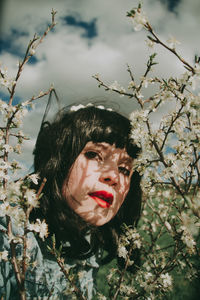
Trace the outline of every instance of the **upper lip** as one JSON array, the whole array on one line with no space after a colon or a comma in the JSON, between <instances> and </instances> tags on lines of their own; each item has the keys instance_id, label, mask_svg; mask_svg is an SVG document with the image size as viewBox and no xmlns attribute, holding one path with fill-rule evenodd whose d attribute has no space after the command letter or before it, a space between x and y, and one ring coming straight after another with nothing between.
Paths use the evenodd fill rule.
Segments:
<instances>
[{"instance_id":1,"label":"upper lip","mask_svg":"<svg viewBox=\"0 0 200 300\"><path fill-rule=\"evenodd\" d=\"M112 204L113 200L113 195L110 193L106 191L96 191L89 194L89 195L93 197L97 197L103 200L104 200L110 204Z\"/></svg>"}]
</instances>

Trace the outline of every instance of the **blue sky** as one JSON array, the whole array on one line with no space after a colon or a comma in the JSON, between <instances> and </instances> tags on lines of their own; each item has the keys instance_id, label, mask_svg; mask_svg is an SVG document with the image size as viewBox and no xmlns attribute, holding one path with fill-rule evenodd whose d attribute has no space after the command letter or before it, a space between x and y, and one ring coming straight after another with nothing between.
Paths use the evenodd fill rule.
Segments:
<instances>
[{"instance_id":1,"label":"blue sky","mask_svg":"<svg viewBox=\"0 0 200 300\"><path fill-rule=\"evenodd\" d=\"M97 26L96 21L96 19L92 19L91 21L84 21L80 19L80 16L66 15L68 16L63 17L64 21L65 21L66 25L75 27L76 28L80 28L84 29L84 31L82 35L83 39L85 36L85 38L92 39L98 36Z\"/></svg>"},{"instance_id":2,"label":"blue sky","mask_svg":"<svg viewBox=\"0 0 200 300\"><path fill-rule=\"evenodd\" d=\"M57 10L56 20L58 24L36 51L36 53L24 70L17 88L15 101L26 100L37 94L42 90L47 90L53 83L63 106L75 102L81 102L86 99L98 100L107 98L119 103L123 113L128 113L135 108L134 102L111 93L107 93L102 89L98 89L97 84L92 75L99 73L102 79L109 84L116 80L127 89L129 78L126 69L127 62L132 68L137 79L144 73L147 58L153 52L146 48L146 31L134 32L131 22L126 16L127 11L137 6L138 1L133 0L35 0L1 0L0 5L0 64L7 67L10 75L15 77L18 61L23 57L28 43L35 33L42 34L51 18L51 8ZM149 20L163 41L167 40L172 34L182 43L177 49L192 64L195 53L200 55L200 41L199 37L200 19L200 0L143 0L143 6ZM26 161L32 161L31 155L47 99L43 99L36 105L35 109L25 121L25 131L32 139L24 145L26 149L25 156ZM164 77L178 75L184 71L180 63L171 54L167 53L157 46L152 50L158 53L157 57L158 65L156 71L159 76ZM6 100L6 89L1 89L0 94L1 98Z\"/></svg>"}]
</instances>

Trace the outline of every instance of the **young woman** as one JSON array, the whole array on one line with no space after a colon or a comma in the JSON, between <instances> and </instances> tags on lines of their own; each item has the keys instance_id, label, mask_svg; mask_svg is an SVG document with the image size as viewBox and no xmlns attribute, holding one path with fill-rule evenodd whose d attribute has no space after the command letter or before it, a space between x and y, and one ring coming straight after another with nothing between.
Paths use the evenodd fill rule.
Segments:
<instances>
[{"instance_id":1,"label":"young woman","mask_svg":"<svg viewBox=\"0 0 200 300\"><path fill-rule=\"evenodd\" d=\"M130 137L131 126L129 120L120 114L100 106L90 105L85 107L81 106L66 108L59 112L52 123L44 122L38 136L34 152L34 160L35 172L39 174L41 182L46 178L46 183L43 189L39 207L34 209L31 214L30 223L38 219L45 219L48 225L49 239L55 235L57 249L62 245L62 254L68 267L75 268L75 273L80 274L77 284L87 299L91 299L94 291L93 281L94 273L98 270L98 266L106 263L117 257L118 240L121 233L121 227L122 223L136 225L140 215L141 200L140 177L137 172L132 172L132 164L140 150ZM31 299L35 297L48 297L50 292L59 299L71 299L68 283L59 268L55 260L44 248L45 244L35 238L33 250L38 265L27 278L27 292ZM107 255L103 259L101 254L104 250ZM119 264L123 264L123 261L118 259Z\"/></svg>"}]
</instances>

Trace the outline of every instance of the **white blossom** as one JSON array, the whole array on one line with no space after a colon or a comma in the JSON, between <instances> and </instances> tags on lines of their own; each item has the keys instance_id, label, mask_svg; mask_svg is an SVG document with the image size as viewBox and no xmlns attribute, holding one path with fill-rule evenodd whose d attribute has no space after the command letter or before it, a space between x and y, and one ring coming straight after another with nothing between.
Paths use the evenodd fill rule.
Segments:
<instances>
[{"instance_id":1,"label":"white blossom","mask_svg":"<svg viewBox=\"0 0 200 300\"><path fill-rule=\"evenodd\" d=\"M194 75L190 78L191 86L192 84L192 89L193 91L197 90L200 86L200 74L196 74Z\"/></svg>"},{"instance_id":2,"label":"white blossom","mask_svg":"<svg viewBox=\"0 0 200 300\"><path fill-rule=\"evenodd\" d=\"M116 81L114 81L114 84L113 82L110 86L109 84L109 89L114 90L116 90L123 94L124 93L127 91Z\"/></svg>"},{"instance_id":3,"label":"white blossom","mask_svg":"<svg viewBox=\"0 0 200 300\"><path fill-rule=\"evenodd\" d=\"M44 219L41 223L41 221L42 220L38 219L37 218L35 223L32 223L28 225L28 229L31 231L35 231L35 232L39 233L40 238L43 240L44 240L44 238L48 236L48 227Z\"/></svg>"},{"instance_id":4,"label":"white blossom","mask_svg":"<svg viewBox=\"0 0 200 300\"><path fill-rule=\"evenodd\" d=\"M124 257L122 258L126 259L128 253L127 249L123 246L119 246L118 249L118 256L120 257Z\"/></svg>"},{"instance_id":5,"label":"white blossom","mask_svg":"<svg viewBox=\"0 0 200 300\"><path fill-rule=\"evenodd\" d=\"M0 205L0 217L5 217L5 216L10 214L11 208L10 203L6 201L1 204Z\"/></svg>"},{"instance_id":6,"label":"white blossom","mask_svg":"<svg viewBox=\"0 0 200 300\"><path fill-rule=\"evenodd\" d=\"M171 288L172 286L172 277L167 273L163 274L161 274L160 278L162 279L162 283L165 289L166 288Z\"/></svg>"},{"instance_id":7,"label":"white blossom","mask_svg":"<svg viewBox=\"0 0 200 300\"><path fill-rule=\"evenodd\" d=\"M139 110L134 111L130 114L129 119L131 120L133 127L134 125L137 126L138 121L140 126L140 122L146 121L149 114L149 110L147 109L148 110L138 111Z\"/></svg>"},{"instance_id":8,"label":"white blossom","mask_svg":"<svg viewBox=\"0 0 200 300\"><path fill-rule=\"evenodd\" d=\"M149 49L153 49L155 44L152 40L149 39L145 41L147 45L149 48Z\"/></svg>"},{"instance_id":9,"label":"white blossom","mask_svg":"<svg viewBox=\"0 0 200 300\"><path fill-rule=\"evenodd\" d=\"M7 194L10 202L11 200L11 202L17 197L18 199L21 195L21 186L22 182L19 180L15 182L10 182L7 188Z\"/></svg>"},{"instance_id":10,"label":"white blossom","mask_svg":"<svg viewBox=\"0 0 200 300\"><path fill-rule=\"evenodd\" d=\"M177 47L175 46L181 44L175 37L171 36L167 41L167 42L169 45L169 47L173 48Z\"/></svg>"},{"instance_id":11,"label":"white blossom","mask_svg":"<svg viewBox=\"0 0 200 300\"><path fill-rule=\"evenodd\" d=\"M128 89L132 89L136 88L136 85L134 81L133 80L129 82Z\"/></svg>"},{"instance_id":12,"label":"white blossom","mask_svg":"<svg viewBox=\"0 0 200 300\"><path fill-rule=\"evenodd\" d=\"M182 211L181 214L181 219L183 223L183 228L186 228L189 233L194 236L198 234L199 230L199 224L196 220L197 218L193 215L192 211L190 211L186 213Z\"/></svg>"},{"instance_id":13,"label":"white blossom","mask_svg":"<svg viewBox=\"0 0 200 300\"><path fill-rule=\"evenodd\" d=\"M166 222L164 223L167 229L170 231L172 230L170 223L168 221L164 221Z\"/></svg>"},{"instance_id":14,"label":"white blossom","mask_svg":"<svg viewBox=\"0 0 200 300\"><path fill-rule=\"evenodd\" d=\"M29 51L29 53L31 56L34 55L36 51L35 50L32 46Z\"/></svg>"},{"instance_id":15,"label":"white blossom","mask_svg":"<svg viewBox=\"0 0 200 300\"><path fill-rule=\"evenodd\" d=\"M23 238L20 236L15 236L12 232L8 234L8 242L11 243L11 241L16 244L21 243L22 245L23 241Z\"/></svg>"},{"instance_id":16,"label":"white blossom","mask_svg":"<svg viewBox=\"0 0 200 300\"><path fill-rule=\"evenodd\" d=\"M191 207L192 211L200 218L200 191L198 191L196 195L194 197Z\"/></svg>"},{"instance_id":17,"label":"white blossom","mask_svg":"<svg viewBox=\"0 0 200 300\"><path fill-rule=\"evenodd\" d=\"M21 146L22 145L18 144L13 147L15 148L13 148L15 153L20 154L21 154L21 149L22 151Z\"/></svg>"},{"instance_id":18,"label":"white blossom","mask_svg":"<svg viewBox=\"0 0 200 300\"><path fill-rule=\"evenodd\" d=\"M195 253L195 250L196 242L186 228L187 227L181 226L180 230L182 230L182 234L181 239L183 242L184 243L185 243L188 249L188 252L191 253Z\"/></svg>"},{"instance_id":19,"label":"white blossom","mask_svg":"<svg viewBox=\"0 0 200 300\"><path fill-rule=\"evenodd\" d=\"M151 84L153 81L153 79L152 78L142 77L141 76L142 86L143 84L144 88L147 88L150 82Z\"/></svg>"},{"instance_id":20,"label":"white blossom","mask_svg":"<svg viewBox=\"0 0 200 300\"><path fill-rule=\"evenodd\" d=\"M124 299L131 299L127 296L132 296L130 295L136 292L136 289L134 287L123 284L121 284L120 287L120 292L124 293L127 297Z\"/></svg>"},{"instance_id":21,"label":"white blossom","mask_svg":"<svg viewBox=\"0 0 200 300\"><path fill-rule=\"evenodd\" d=\"M102 294L98 293L97 296L98 296L98 300L107 300L106 296L105 296Z\"/></svg>"},{"instance_id":22,"label":"white blossom","mask_svg":"<svg viewBox=\"0 0 200 300\"><path fill-rule=\"evenodd\" d=\"M152 278L153 276L154 275L150 272L148 272L144 274L145 281L146 280L148 280Z\"/></svg>"},{"instance_id":23,"label":"white blossom","mask_svg":"<svg viewBox=\"0 0 200 300\"><path fill-rule=\"evenodd\" d=\"M3 259L3 261L7 261L8 257L8 252L9 251L5 250L1 252L0 253L0 263Z\"/></svg>"},{"instance_id":24,"label":"white blossom","mask_svg":"<svg viewBox=\"0 0 200 300\"><path fill-rule=\"evenodd\" d=\"M16 112L12 121L13 123L16 127L21 127L23 123L23 119L26 114L27 114L28 110L22 106L21 107L17 112Z\"/></svg>"},{"instance_id":25,"label":"white blossom","mask_svg":"<svg viewBox=\"0 0 200 300\"><path fill-rule=\"evenodd\" d=\"M14 79L9 77L8 75L8 71L6 67L2 68L1 69L0 80L0 84L5 87L7 88L11 88L16 82Z\"/></svg>"},{"instance_id":26,"label":"white blossom","mask_svg":"<svg viewBox=\"0 0 200 300\"><path fill-rule=\"evenodd\" d=\"M195 68L194 69L196 74L199 75L200 75L200 64L196 63L198 64L195 64Z\"/></svg>"},{"instance_id":27,"label":"white blossom","mask_svg":"<svg viewBox=\"0 0 200 300\"><path fill-rule=\"evenodd\" d=\"M11 163L10 167L12 168L12 172L15 173L15 171L21 169L21 167L19 163L20 162L18 162L15 160L14 159Z\"/></svg>"},{"instance_id":28,"label":"white blossom","mask_svg":"<svg viewBox=\"0 0 200 300\"><path fill-rule=\"evenodd\" d=\"M0 99L0 109L1 113L7 110L8 104L4 101Z\"/></svg>"},{"instance_id":29,"label":"white blossom","mask_svg":"<svg viewBox=\"0 0 200 300\"><path fill-rule=\"evenodd\" d=\"M12 169L11 168L11 164L9 162L5 161L2 159L0 159L0 169L5 171L6 170Z\"/></svg>"},{"instance_id":30,"label":"white blossom","mask_svg":"<svg viewBox=\"0 0 200 300\"><path fill-rule=\"evenodd\" d=\"M3 147L4 150L8 153L13 152L13 147L8 144L4 144Z\"/></svg>"},{"instance_id":31,"label":"white blossom","mask_svg":"<svg viewBox=\"0 0 200 300\"><path fill-rule=\"evenodd\" d=\"M4 77L0 78L0 84L5 87L8 88L12 87L15 83L15 81L11 78L5 77L3 78Z\"/></svg>"},{"instance_id":32,"label":"white blossom","mask_svg":"<svg viewBox=\"0 0 200 300\"><path fill-rule=\"evenodd\" d=\"M186 84L187 85L189 78L189 72L186 72L184 73L180 76L179 81L181 84Z\"/></svg>"},{"instance_id":33,"label":"white blossom","mask_svg":"<svg viewBox=\"0 0 200 300\"><path fill-rule=\"evenodd\" d=\"M11 211L10 215L14 221L15 222L15 226L19 228L20 229L24 227L25 217L26 219L25 214L25 213L23 209L18 206L14 206L16 207L13 207L12 212Z\"/></svg>"},{"instance_id":34,"label":"white blossom","mask_svg":"<svg viewBox=\"0 0 200 300\"><path fill-rule=\"evenodd\" d=\"M2 201L6 200L7 195L6 190L2 187L0 187L0 200Z\"/></svg>"},{"instance_id":35,"label":"white blossom","mask_svg":"<svg viewBox=\"0 0 200 300\"><path fill-rule=\"evenodd\" d=\"M171 195L169 188L168 190L163 191L163 193L162 193L165 198L169 199Z\"/></svg>"},{"instance_id":36,"label":"white blossom","mask_svg":"<svg viewBox=\"0 0 200 300\"><path fill-rule=\"evenodd\" d=\"M28 189L25 193L24 197L25 197L26 200L28 205L32 207L37 207L39 204L38 198L35 191L30 189Z\"/></svg>"},{"instance_id":37,"label":"white blossom","mask_svg":"<svg viewBox=\"0 0 200 300\"><path fill-rule=\"evenodd\" d=\"M37 185L38 183L39 175L37 174L33 174L29 176L29 177L33 183Z\"/></svg>"},{"instance_id":38,"label":"white blossom","mask_svg":"<svg viewBox=\"0 0 200 300\"><path fill-rule=\"evenodd\" d=\"M137 11L136 10L134 17L132 18L133 26L135 31L140 31L144 26L147 22L147 19L145 13L143 13L140 11L141 12Z\"/></svg>"},{"instance_id":39,"label":"white blossom","mask_svg":"<svg viewBox=\"0 0 200 300\"><path fill-rule=\"evenodd\" d=\"M151 225L152 229L154 233L157 231L157 227L158 223L156 222L152 222Z\"/></svg>"}]
</instances>

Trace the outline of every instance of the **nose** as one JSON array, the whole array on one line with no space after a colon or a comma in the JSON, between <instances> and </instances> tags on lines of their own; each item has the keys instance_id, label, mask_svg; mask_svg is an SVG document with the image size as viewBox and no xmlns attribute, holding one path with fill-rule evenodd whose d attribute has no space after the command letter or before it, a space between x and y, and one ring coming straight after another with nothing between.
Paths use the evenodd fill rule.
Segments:
<instances>
[{"instance_id":1,"label":"nose","mask_svg":"<svg viewBox=\"0 0 200 300\"><path fill-rule=\"evenodd\" d=\"M100 182L108 184L110 186L114 186L118 184L119 180L119 176L118 169L114 168L110 168L107 170L102 170L102 172L100 176Z\"/></svg>"}]
</instances>

